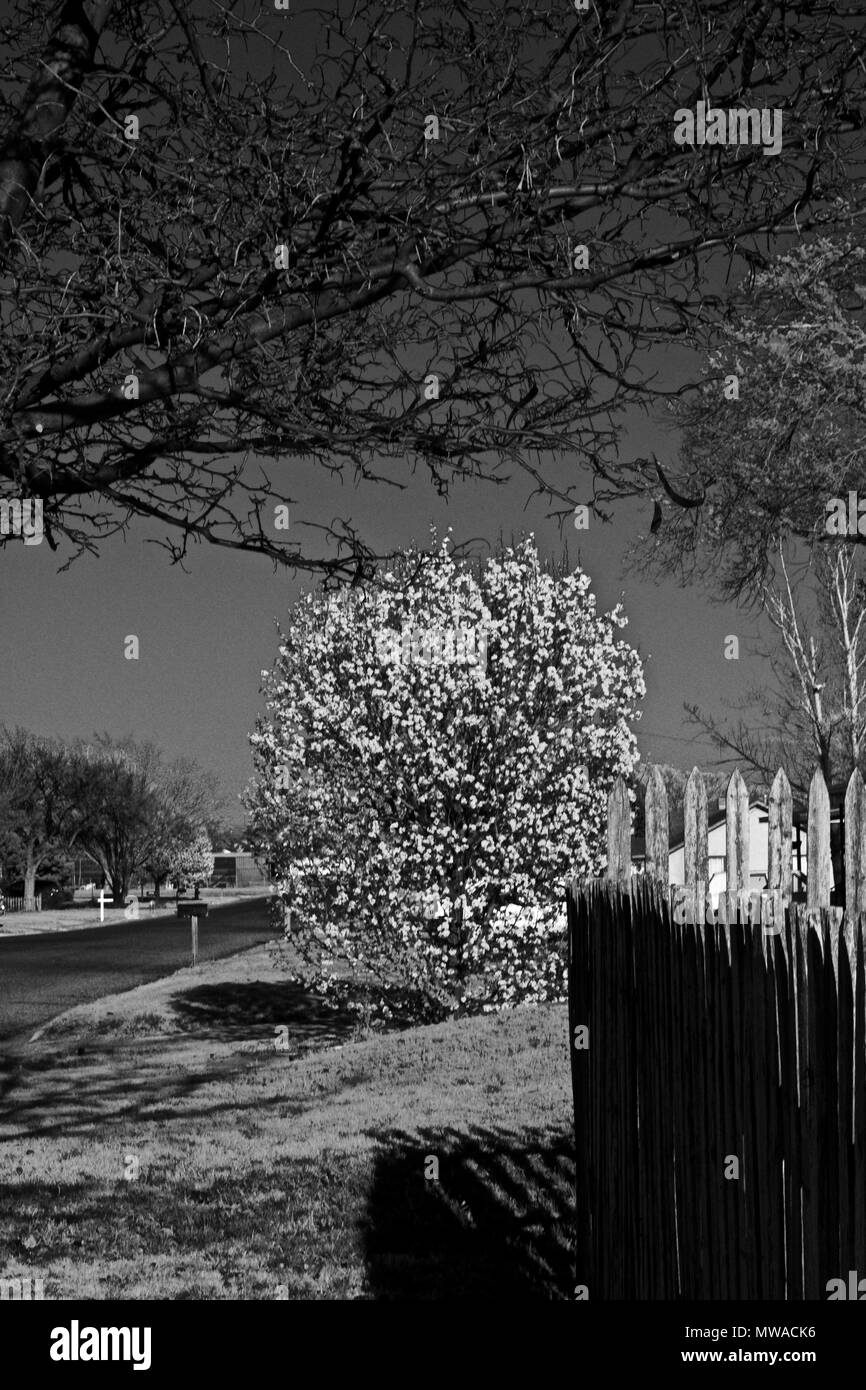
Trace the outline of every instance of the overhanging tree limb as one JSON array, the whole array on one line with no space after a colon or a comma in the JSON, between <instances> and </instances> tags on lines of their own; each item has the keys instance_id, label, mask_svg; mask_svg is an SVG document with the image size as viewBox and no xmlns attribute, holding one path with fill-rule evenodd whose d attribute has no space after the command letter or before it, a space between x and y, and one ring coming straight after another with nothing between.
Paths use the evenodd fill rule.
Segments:
<instances>
[{"instance_id":1,"label":"overhanging tree limb","mask_svg":"<svg viewBox=\"0 0 866 1390\"><path fill-rule=\"evenodd\" d=\"M59 20L48 42L44 56L32 77L13 128L5 136L0 154L0 251L8 245L33 201L45 162L56 143L85 77L92 68L101 33L109 20L116 0L98 0L97 4L83 0L64 0Z\"/></svg>"},{"instance_id":2,"label":"overhanging tree limb","mask_svg":"<svg viewBox=\"0 0 866 1390\"><path fill-rule=\"evenodd\" d=\"M420 463L439 492L465 476L500 481L506 467L521 471L564 514L591 489L594 505L657 487L661 479L620 447L625 413L690 384L655 379L659 347L691 330L704 339L716 326L721 261L764 256L774 239L837 221L857 168L856 99L864 94L864 43L853 6L787 5L784 16L756 0L722 4L675 0L662 18L626 5L587 20L524 0L450 7L420 0L409 15L396 0L318 14L311 43L294 50L295 29L249 2L146 0L136 6L67 5L56 31L76 61L55 62L40 126L36 80L15 101L0 98L8 129L5 153L19 158L22 132L35 133L22 201L7 182L3 339L0 343L0 495L42 497L51 533L85 549L136 515L162 519L174 534L194 534L303 565L324 560L261 536L262 498L292 502L292 460L302 456L320 468L324 484L351 469L360 483L398 482ZM760 147L686 149L673 142L673 112L700 97L709 81L715 106L776 103L785 110L783 150L769 159ZM298 521L327 531L336 504L323 487L323 503ZM36 0L20 0L22 48L32 53ZM52 161L35 203L35 150ZM668 500L701 496L700 486L670 484ZM140 115L139 140L124 137L124 114ZM60 51L52 35L38 73L47 73ZM561 453L573 463L566 483L550 464ZM332 528L331 544L356 533L350 521ZM425 136L427 112L441 122L437 139ZM538 393L515 414L531 378ZM432 372L439 395L420 391Z\"/></svg>"}]
</instances>

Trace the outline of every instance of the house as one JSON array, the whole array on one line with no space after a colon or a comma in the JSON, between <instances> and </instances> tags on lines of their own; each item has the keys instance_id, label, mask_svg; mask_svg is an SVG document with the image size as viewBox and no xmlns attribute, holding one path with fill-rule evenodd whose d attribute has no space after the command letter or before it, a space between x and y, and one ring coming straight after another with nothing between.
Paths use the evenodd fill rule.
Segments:
<instances>
[{"instance_id":1,"label":"house","mask_svg":"<svg viewBox=\"0 0 866 1390\"><path fill-rule=\"evenodd\" d=\"M215 852L211 882L216 886L235 887L247 887L268 886L270 882L269 866L247 851L241 850Z\"/></svg>"},{"instance_id":2,"label":"house","mask_svg":"<svg viewBox=\"0 0 866 1390\"><path fill-rule=\"evenodd\" d=\"M750 887L754 890L766 889L768 885L768 811L766 801L755 800L749 806L749 845ZM726 822L724 802L719 800L713 810L708 810L708 849L709 893L715 895L726 891ZM669 884L674 885L685 884L684 816L681 812L670 817L669 834ZM797 893L805 889L807 831L805 813L795 812L793 819L792 844L792 873L793 891ZM645 841L643 837L632 836L632 865L637 872L642 872L645 866Z\"/></svg>"}]
</instances>

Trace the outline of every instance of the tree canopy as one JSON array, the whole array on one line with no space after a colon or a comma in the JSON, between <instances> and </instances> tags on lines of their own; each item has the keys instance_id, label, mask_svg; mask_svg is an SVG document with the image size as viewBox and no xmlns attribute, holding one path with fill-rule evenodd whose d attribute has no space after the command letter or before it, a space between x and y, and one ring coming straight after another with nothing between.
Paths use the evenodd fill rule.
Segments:
<instances>
[{"instance_id":1,"label":"tree canopy","mask_svg":"<svg viewBox=\"0 0 866 1390\"><path fill-rule=\"evenodd\" d=\"M83 755L60 742L20 728L12 729L2 728L0 732L0 845L6 870L11 865L21 872L24 880L25 911L35 911L35 883L39 871L70 851L82 835L86 819L81 807L85 784L86 766Z\"/></svg>"},{"instance_id":2,"label":"tree canopy","mask_svg":"<svg viewBox=\"0 0 866 1390\"><path fill-rule=\"evenodd\" d=\"M101 735L89 742L80 739L68 744L21 729L0 729L0 847L5 867L14 866L25 878L25 910L35 911L34 885L39 871L81 848L94 856L111 885L115 902L123 902L134 874L148 871L159 885L178 855L189 850L188 871L198 873L204 861L201 847L221 805L214 777L186 757L168 761L155 745Z\"/></svg>"},{"instance_id":3,"label":"tree canopy","mask_svg":"<svg viewBox=\"0 0 866 1390\"><path fill-rule=\"evenodd\" d=\"M781 235L836 225L861 179L865 43L859 1L673 0L661 5L599 3L583 14L564 1L378 0L267 10L251 0L66 0L57 19L34 0L17 0L0 26L3 50L0 155L0 371L0 498L38 499L49 543L69 558L138 518L153 518L175 560L197 539L268 555L275 561L335 578L368 573L376 557L346 508L336 519L333 493L300 502L299 471L354 484L404 486L419 468L440 493L467 477L500 481L518 469L563 516L578 502L596 505L659 486L652 460L623 449L627 414L689 384L660 375L661 349L712 329L725 272L768 255ZM760 144L690 145L675 141L676 111L698 104L782 111L782 150L771 155Z\"/></svg>"},{"instance_id":4,"label":"tree canopy","mask_svg":"<svg viewBox=\"0 0 866 1390\"><path fill-rule=\"evenodd\" d=\"M654 568L674 572L684 579L708 577L723 595L751 599L763 597L780 553L838 548L840 532L827 525L831 500L839 499L847 513L849 489L866 496L866 242L861 234L839 232L787 250L732 294L700 392L672 412L683 433L680 465L668 470L669 493L662 498L657 526L644 553ZM860 546L866 537L856 529L843 532L845 543ZM694 505L682 508L670 492L687 493ZM736 395L723 384L733 376L737 378ZM831 571L836 559L826 556Z\"/></svg>"}]
</instances>

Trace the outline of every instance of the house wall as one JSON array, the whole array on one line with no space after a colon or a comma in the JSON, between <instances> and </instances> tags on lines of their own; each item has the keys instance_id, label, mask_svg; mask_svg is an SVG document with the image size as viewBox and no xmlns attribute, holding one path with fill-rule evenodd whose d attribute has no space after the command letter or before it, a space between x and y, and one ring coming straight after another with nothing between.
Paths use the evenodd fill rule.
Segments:
<instances>
[{"instance_id":1,"label":"house wall","mask_svg":"<svg viewBox=\"0 0 866 1390\"><path fill-rule=\"evenodd\" d=\"M251 854L216 854L214 858L214 875L225 878L235 887L247 887L265 885L269 883L265 865L259 863Z\"/></svg>"},{"instance_id":2,"label":"house wall","mask_svg":"<svg viewBox=\"0 0 866 1390\"><path fill-rule=\"evenodd\" d=\"M264 885L269 882L265 868L251 855L238 856L236 874L236 887L246 887Z\"/></svg>"},{"instance_id":3,"label":"house wall","mask_svg":"<svg viewBox=\"0 0 866 1390\"><path fill-rule=\"evenodd\" d=\"M749 853L750 883L754 888L766 887L768 869L768 820L766 808L757 805L750 807L749 822ZM710 877L709 892L715 894L727 891L726 866L726 825L723 821L708 831L709 873ZM684 846L680 846L669 853L669 884L682 885L685 881ZM803 830L800 834L800 853L802 870L805 874L807 834ZM797 832L795 828L792 850L792 868L797 869L796 842Z\"/></svg>"}]
</instances>

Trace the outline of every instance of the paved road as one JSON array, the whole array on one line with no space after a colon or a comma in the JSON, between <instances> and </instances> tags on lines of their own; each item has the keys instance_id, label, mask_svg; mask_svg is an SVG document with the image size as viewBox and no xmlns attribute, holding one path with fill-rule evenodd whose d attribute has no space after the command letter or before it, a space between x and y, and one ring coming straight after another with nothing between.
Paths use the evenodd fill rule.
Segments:
<instances>
[{"instance_id":1,"label":"paved road","mask_svg":"<svg viewBox=\"0 0 866 1390\"><path fill-rule=\"evenodd\" d=\"M0 1039L36 1029L42 1023L73 1006L165 976L190 963L190 929L188 921L173 916L148 922L145 918L77 931L15 937L4 940L0 931ZM199 961L218 958L258 944L277 935L268 917L268 899L262 898L212 908L199 930Z\"/></svg>"}]
</instances>

